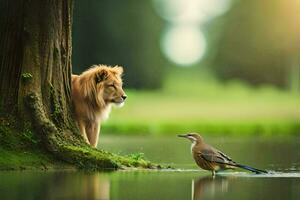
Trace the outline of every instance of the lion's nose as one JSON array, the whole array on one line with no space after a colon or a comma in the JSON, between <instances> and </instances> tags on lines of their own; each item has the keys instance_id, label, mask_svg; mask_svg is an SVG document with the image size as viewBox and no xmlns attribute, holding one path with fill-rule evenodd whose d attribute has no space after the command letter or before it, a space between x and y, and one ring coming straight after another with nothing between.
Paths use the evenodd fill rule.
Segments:
<instances>
[{"instance_id":1,"label":"lion's nose","mask_svg":"<svg viewBox=\"0 0 300 200\"><path fill-rule=\"evenodd\" d=\"M127 97L127 95L122 95L122 99L125 100Z\"/></svg>"}]
</instances>

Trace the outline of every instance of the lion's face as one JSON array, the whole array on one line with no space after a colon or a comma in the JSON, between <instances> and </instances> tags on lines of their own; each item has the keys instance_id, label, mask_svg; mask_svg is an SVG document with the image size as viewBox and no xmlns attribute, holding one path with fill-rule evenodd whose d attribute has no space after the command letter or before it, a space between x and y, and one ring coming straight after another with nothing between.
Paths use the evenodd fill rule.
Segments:
<instances>
[{"instance_id":1,"label":"lion's face","mask_svg":"<svg viewBox=\"0 0 300 200\"><path fill-rule=\"evenodd\" d=\"M122 81L121 76L123 72L123 68L121 67L115 67L111 68L106 68L99 71L96 75L96 80L95 78L96 83L97 93L97 98L104 100L105 104L113 103L117 105L122 105L127 97L122 87L123 85Z\"/></svg>"},{"instance_id":2,"label":"lion's face","mask_svg":"<svg viewBox=\"0 0 300 200\"><path fill-rule=\"evenodd\" d=\"M110 103L120 104L124 103L124 102L127 97L122 87L122 82L120 78L118 77L118 78L114 79L116 78L108 79L109 80L105 81L104 86L103 98L105 102Z\"/></svg>"}]
</instances>

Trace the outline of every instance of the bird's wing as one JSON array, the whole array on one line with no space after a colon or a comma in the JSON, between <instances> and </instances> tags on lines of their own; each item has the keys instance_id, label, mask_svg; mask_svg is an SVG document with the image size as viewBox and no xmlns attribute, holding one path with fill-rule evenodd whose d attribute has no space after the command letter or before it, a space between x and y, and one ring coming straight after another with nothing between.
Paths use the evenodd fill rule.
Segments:
<instances>
[{"instance_id":1,"label":"bird's wing","mask_svg":"<svg viewBox=\"0 0 300 200\"><path fill-rule=\"evenodd\" d=\"M231 158L222 152L220 151L217 152L221 155L223 155L221 156L225 158L229 161L233 161Z\"/></svg>"},{"instance_id":2,"label":"bird's wing","mask_svg":"<svg viewBox=\"0 0 300 200\"><path fill-rule=\"evenodd\" d=\"M203 150L197 154L207 161L211 162L215 162L221 164L235 164L233 160L232 162L232 159L223 153L219 151L214 151L214 149L210 149L206 150Z\"/></svg>"}]
</instances>

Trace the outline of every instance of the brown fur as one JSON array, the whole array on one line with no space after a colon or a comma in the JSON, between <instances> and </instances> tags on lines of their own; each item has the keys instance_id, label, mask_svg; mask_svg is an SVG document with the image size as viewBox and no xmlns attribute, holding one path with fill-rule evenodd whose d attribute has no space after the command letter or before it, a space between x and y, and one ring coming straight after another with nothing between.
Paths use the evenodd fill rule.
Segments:
<instances>
[{"instance_id":1,"label":"brown fur","mask_svg":"<svg viewBox=\"0 0 300 200\"><path fill-rule=\"evenodd\" d=\"M96 147L98 143L98 138L100 127L101 122L107 118L110 112L111 108L111 104L123 104L126 97L126 95L122 88L122 81L121 76L123 72L123 68L119 66L111 67L103 65L95 65L91 67L91 68L79 75L72 75L72 98L75 114L75 118L79 128L81 134L86 142L92 146Z\"/></svg>"}]
</instances>

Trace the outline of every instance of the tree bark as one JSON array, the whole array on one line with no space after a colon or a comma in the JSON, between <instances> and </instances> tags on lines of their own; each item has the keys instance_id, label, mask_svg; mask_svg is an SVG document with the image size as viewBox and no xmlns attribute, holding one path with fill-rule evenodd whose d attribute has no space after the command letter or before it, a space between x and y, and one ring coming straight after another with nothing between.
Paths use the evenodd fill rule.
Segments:
<instances>
[{"instance_id":1,"label":"tree bark","mask_svg":"<svg viewBox=\"0 0 300 200\"><path fill-rule=\"evenodd\" d=\"M117 168L123 165L132 166L130 159L92 148L85 144L79 133L72 117L71 88L71 60L72 44L71 40L72 20L72 10L73 4L72 0L47 0L43 1L37 0L2 0L0 10L0 82L0 113L1 117L14 122L18 128L30 127L41 139L44 147L58 158L81 167L97 169L102 168ZM149 166L149 163L144 161L133 164L137 166Z\"/></svg>"}]
</instances>

